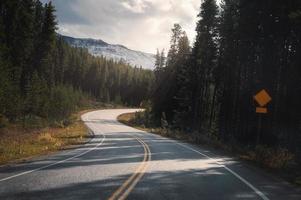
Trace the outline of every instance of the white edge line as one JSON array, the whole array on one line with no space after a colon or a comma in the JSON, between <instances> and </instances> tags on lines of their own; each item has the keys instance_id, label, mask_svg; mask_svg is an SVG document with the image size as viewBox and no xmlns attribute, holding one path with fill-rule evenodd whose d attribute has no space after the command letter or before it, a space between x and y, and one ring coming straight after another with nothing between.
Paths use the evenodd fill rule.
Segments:
<instances>
[{"instance_id":1,"label":"white edge line","mask_svg":"<svg viewBox=\"0 0 301 200\"><path fill-rule=\"evenodd\" d=\"M0 182L2 182L8 180L24 175L32 173L49 167L54 166L58 164L60 164L73 159L76 158L80 157L94 150L101 145L102 145L106 137L105 136L103 133L100 133L103 137L101 142L94 147L82 153L66 159L64 160L59 161L42 167L21 173L11 176L1 179L0 178ZM88 128L91 130L89 127Z\"/></svg>"},{"instance_id":2,"label":"white edge line","mask_svg":"<svg viewBox=\"0 0 301 200\"><path fill-rule=\"evenodd\" d=\"M248 186L250 188L259 196L264 200L269 200L269 198L263 193L249 182L242 177L238 174L226 166L222 164L215 162L219 165L224 168L233 175ZM195 152L211 160L215 160L214 159L203 153L188 146L180 143L178 142L174 142L177 144L185 148Z\"/></svg>"},{"instance_id":3,"label":"white edge line","mask_svg":"<svg viewBox=\"0 0 301 200\"><path fill-rule=\"evenodd\" d=\"M226 166L218 163L218 162L215 161L216 163L225 169L237 178L244 183L250 188L259 196L264 200L270 200L265 194L258 189L245 179L235 172ZM197 153L211 160L215 160L214 159L203 153L188 146L171 139L163 137L164 138L185 148ZM147 133L149 132L142 131L142 133L146 133L152 135L158 136L158 135L151 133ZM120 123L121 124L127 126L127 125ZM129 125L128 127L130 127ZM133 128L132 126L131 128ZM162 137L161 135L160 137Z\"/></svg>"}]
</instances>

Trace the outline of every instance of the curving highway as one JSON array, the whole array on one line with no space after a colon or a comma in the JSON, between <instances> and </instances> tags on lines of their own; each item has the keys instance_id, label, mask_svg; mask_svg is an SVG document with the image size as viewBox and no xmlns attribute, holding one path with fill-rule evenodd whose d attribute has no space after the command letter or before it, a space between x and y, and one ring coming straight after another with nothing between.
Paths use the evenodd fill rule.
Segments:
<instances>
[{"instance_id":1,"label":"curving highway","mask_svg":"<svg viewBox=\"0 0 301 200\"><path fill-rule=\"evenodd\" d=\"M220 200L227 199L252 199L301 200L300 190L283 181L276 179L262 171L229 157L220 154L211 149L203 148L169 139L132 128L119 123L116 119L119 114L138 111L134 109L123 109L119 110L102 110L88 113L82 116L82 119L93 133L94 137L86 144L67 151L63 151L53 155L41 157L24 163L0 167L0 200L10 199L39 200L50 199L59 200L63 199L70 200L84 199L91 200L112 199L147 199L162 200L187 199L191 200L198 199Z\"/></svg>"}]
</instances>

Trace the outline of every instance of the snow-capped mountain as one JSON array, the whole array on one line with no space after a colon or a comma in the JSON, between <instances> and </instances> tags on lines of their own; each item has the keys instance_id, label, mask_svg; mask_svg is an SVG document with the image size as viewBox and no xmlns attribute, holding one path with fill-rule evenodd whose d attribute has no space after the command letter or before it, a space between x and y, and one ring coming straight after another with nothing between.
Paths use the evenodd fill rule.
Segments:
<instances>
[{"instance_id":1,"label":"snow-capped mountain","mask_svg":"<svg viewBox=\"0 0 301 200\"><path fill-rule=\"evenodd\" d=\"M84 39L76 38L65 36L61 36L68 44L74 47L79 47L88 49L89 53L90 53L95 56L103 56L110 59L114 59L116 61L122 60L127 63L133 66L141 67L147 69L154 69L155 59L155 55L138 51L131 50L126 47L121 45L117 45L109 44L101 40L91 39Z\"/></svg>"}]
</instances>

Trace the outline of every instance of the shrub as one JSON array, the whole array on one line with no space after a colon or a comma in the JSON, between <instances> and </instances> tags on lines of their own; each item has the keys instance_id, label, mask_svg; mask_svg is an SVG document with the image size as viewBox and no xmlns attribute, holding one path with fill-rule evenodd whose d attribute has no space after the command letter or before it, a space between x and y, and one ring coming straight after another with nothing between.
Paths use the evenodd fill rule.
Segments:
<instances>
[{"instance_id":1,"label":"shrub","mask_svg":"<svg viewBox=\"0 0 301 200\"><path fill-rule=\"evenodd\" d=\"M22 121L23 127L30 128L41 128L46 126L47 124L46 120L45 119L38 116L32 115L27 115L23 117Z\"/></svg>"},{"instance_id":2,"label":"shrub","mask_svg":"<svg viewBox=\"0 0 301 200\"><path fill-rule=\"evenodd\" d=\"M4 115L0 114L0 128L3 128L7 126L8 124L8 120Z\"/></svg>"},{"instance_id":3,"label":"shrub","mask_svg":"<svg viewBox=\"0 0 301 200\"><path fill-rule=\"evenodd\" d=\"M142 112L136 112L134 117L130 120L130 123L138 126L151 127L153 126L152 120L152 116L149 111L146 110Z\"/></svg>"},{"instance_id":4,"label":"shrub","mask_svg":"<svg viewBox=\"0 0 301 200\"><path fill-rule=\"evenodd\" d=\"M251 159L267 167L275 169L281 169L286 168L289 164L291 162L294 160L294 155L291 153L286 149L282 148L278 148L276 149L264 146L257 146L254 151L252 151L249 155Z\"/></svg>"}]
</instances>

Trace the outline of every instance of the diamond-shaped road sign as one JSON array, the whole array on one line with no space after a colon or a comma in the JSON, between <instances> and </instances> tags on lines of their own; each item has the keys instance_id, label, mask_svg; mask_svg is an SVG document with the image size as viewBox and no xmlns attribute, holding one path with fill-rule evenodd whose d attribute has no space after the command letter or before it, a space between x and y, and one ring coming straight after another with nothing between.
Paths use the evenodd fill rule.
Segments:
<instances>
[{"instance_id":1,"label":"diamond-shaped road sign","mask_svg":"<svg viewBox=\"0 0 301 200\"><path fill-rule=\"evenodd\" d=\"M254 96L255 101L262 107L263 107L269 103L272 99L270 95L268 94L266 90L262 89L264 90L262 90Z\"/></svg>"}]
</instances>

